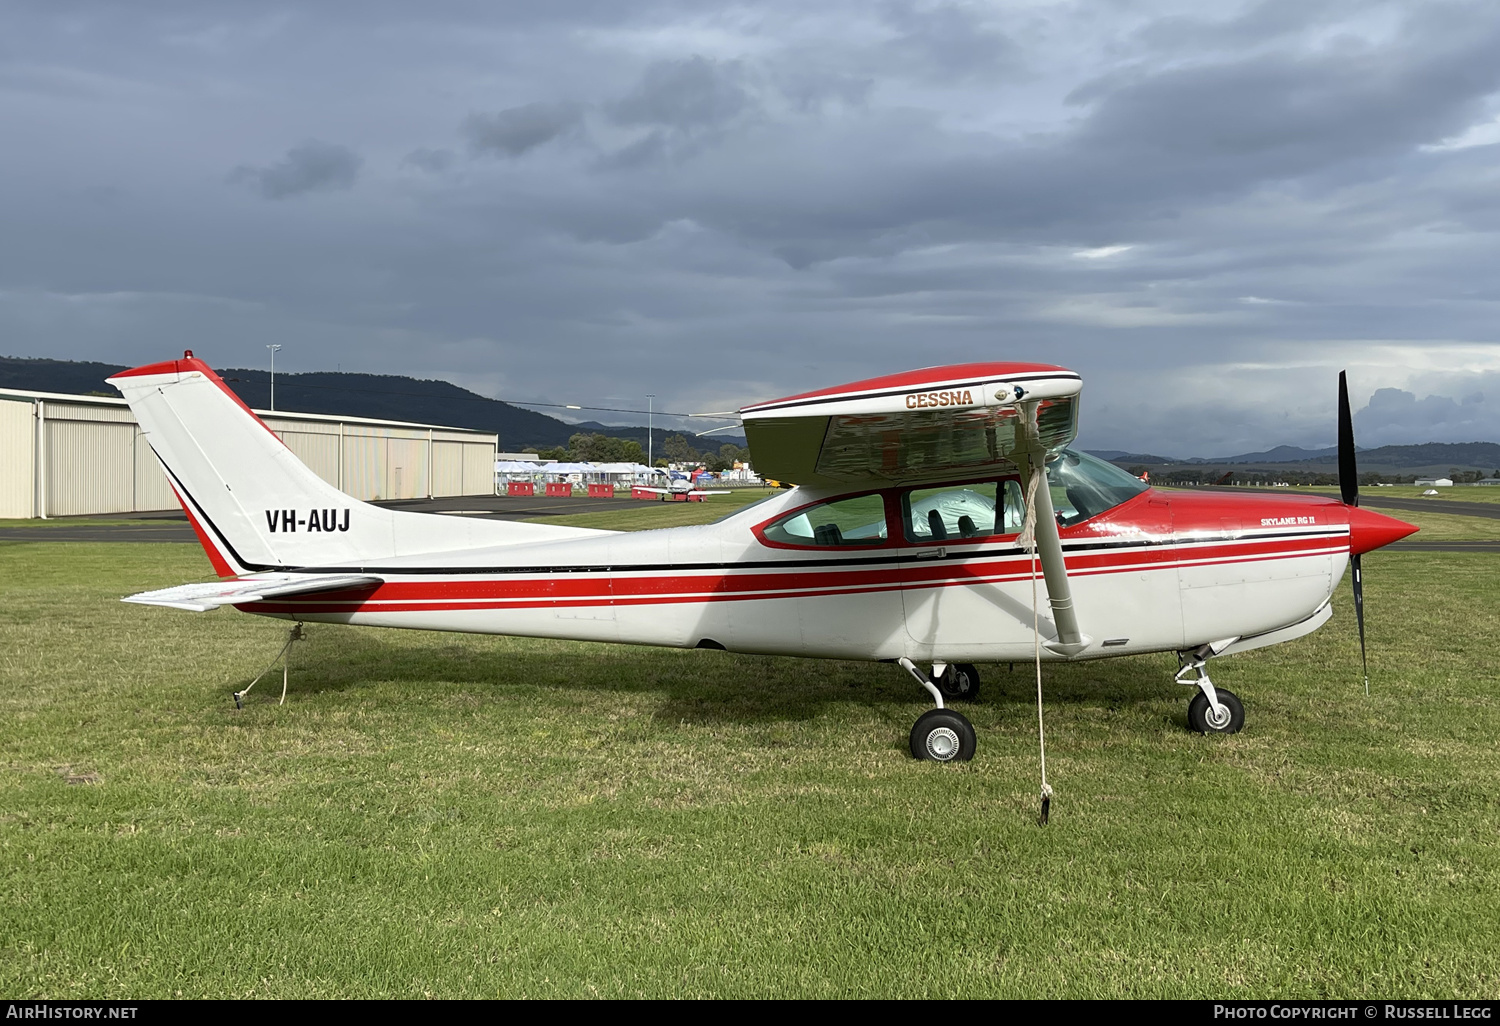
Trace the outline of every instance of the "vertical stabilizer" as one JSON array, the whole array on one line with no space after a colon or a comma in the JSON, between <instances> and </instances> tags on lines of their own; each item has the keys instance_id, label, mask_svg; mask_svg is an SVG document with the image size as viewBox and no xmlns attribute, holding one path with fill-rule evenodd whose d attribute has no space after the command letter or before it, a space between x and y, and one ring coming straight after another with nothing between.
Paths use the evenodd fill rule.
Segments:
<instances>
[{"instance_id":1,"label":"vertical stabilizer","mask_svg":"<svg viewBox=\"0 0 1500 1026\"><path fill-rule=\"evenodd\" d=\"M218 574L228 577L261 571L306 568L366 568L392 557L460 551L576 538L608 532L566 527L440 516L391 510L353 499L314 473L239 399L207 364L187 352L183 358L124 371L108 380L124 394L191 519Z\"/></svg>"},{"instance_id":2,"label":"vertical stabilizer","mask_svg":"<svg viewBox=\"0 0 1500 1026\"><path fill-rule=\"evenodd\" d=\"M252 413L212 369L189 353L182 359L127 370L109 379L125 396L187 510L221 573L347 563L393 554L394 512L354 500L312 472Z\"/></svg>"}]
</instances>

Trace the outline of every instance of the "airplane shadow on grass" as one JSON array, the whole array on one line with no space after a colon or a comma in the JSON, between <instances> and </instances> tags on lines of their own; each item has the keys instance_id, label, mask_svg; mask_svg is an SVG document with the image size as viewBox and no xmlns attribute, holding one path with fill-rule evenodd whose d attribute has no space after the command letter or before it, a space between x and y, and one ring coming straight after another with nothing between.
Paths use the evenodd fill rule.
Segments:
<instances>
[{"instance_id":1,"label":"airplane shadow on grass","mask_svg":"<svg viewBox=\"0 0 1500 1026\"><path fill-rule=\"evenodd\" d=\"M519 700L517 690L546 689L661 696L657 719L709 724L809 720L831 705L860 704L897 720L911 717L913 708L930 705L930 698L902 668L890 663L747 655L711 650L686 650L616 644L559 642L477 636L450 636L309 623L306 641L294 647L289 695L351 692L378 681L491 694L496 701ZM1176 661L1168 654L1043 666L1044 698L1049 703L1091 705L1108 709L1146 705L1176 693L1171 677ZM982 687L978 705L1002 708L1004 717L1035 714L1035 681L1033 663L980 664ZM254 676L247 673L232 690L243 688ZM273 670L257 689L281 674Z\"/></svg>"}]
</instances>

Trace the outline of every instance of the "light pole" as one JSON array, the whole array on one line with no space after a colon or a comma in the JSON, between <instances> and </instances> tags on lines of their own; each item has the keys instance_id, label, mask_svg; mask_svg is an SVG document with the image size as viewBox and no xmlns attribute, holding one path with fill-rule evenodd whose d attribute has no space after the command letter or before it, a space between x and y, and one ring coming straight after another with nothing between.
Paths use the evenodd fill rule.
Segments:
<instances>
[{"instance_id":1,"label":"light pole","mask_svg":"<svg viewBox=\"0 0 1500 1026\"><path fill-rule=\"evenodd\" d=\"M271 352L270 375L270 401L269 408L271 412L275 412L274 397L274 363L275 353L283 347L279 344L269 344L265 347Z\"/></svg>"},{"instance_id":2,"label":"light pole","mask_svg":"<svg viewBox=\"0 0 1500 1026\"><path fill-rule=\"evenodd\" d=\"M654 414L654 394L647 393L648 400L648 467L654 466L653 434Z\"/></svg>"}]
</instances>

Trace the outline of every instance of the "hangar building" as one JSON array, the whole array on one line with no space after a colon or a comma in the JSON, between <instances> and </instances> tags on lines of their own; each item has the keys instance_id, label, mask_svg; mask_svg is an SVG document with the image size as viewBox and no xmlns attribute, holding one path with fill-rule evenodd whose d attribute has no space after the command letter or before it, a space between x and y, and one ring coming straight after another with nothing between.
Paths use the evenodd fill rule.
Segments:
<instances>
[{"instance_id":1,"label":"hangar building","mask_svg":"<svg viewBox=\"0 0 1500 1026\"><path fill-rule=\"evenodd\" d=\"M178 509L164 474L127 404L120 398L0 389L0 518L23 518ZM360 418L256 410L257 414L310 469L356 499L370 500L494 494L497 435L466 429Z\"/></svg>"}]
</instances>

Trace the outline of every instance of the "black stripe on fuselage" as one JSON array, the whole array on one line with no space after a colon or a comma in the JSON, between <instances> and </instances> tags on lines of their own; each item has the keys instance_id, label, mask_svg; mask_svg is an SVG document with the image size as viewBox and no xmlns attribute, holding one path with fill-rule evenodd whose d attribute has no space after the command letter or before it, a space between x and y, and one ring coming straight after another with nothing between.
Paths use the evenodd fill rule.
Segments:
<instances>
[{"instance_id":1,"label":"black stripe on fuselage","mask_svg":"<svg viewBox=\"0 0 1500 1026\"><path fill-rule=\"evenodd\" d=\"M414 576L493 576L523 574L635 573L752 570L795 570L893 565L943 564L1026 554L1026 550L1012 546L925 557L908 550L905 554L872 556L863 558L687 563L541 565L473 567L447 566L419 567L384 567L377 565L302 567L294 571L313 573L361 573ZM1346 529L1292 534L1268 532L1249 535L1167 540L1114 541L1064 545L1065 554L1073 554L1137 547L1198 546L1248 541L1329 538L1344 538L1348 533Z\"/></svg>"},{"instance_id":2,"label":"black stripe on fuselage","mask_svg":"<svg viewBox=\"0 0 1500 1026\"><path fill-rule=\"evenodd\" d=\"M383 567L378 565L290 567L283 565L253 563L242 557L179 478L163 461L163 467L236 562L250 572L365 573L407 576L450 576L461 577L529 574L637 573L748 570L792 570L930 563L937 564L1022 555L1027 551L1015 545L946 553L941 556L923 556L920 549L899 554L864 557L698 563L677 563L574 565ZM1227 542L1309 538L1347 537L1347 528L1290 534L1273 532L1194 538L1142 539L1064 544L1064 553L1080 553L1139 547L1220 545Z\"/></svg>"}]
</instances>

